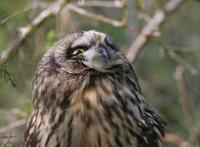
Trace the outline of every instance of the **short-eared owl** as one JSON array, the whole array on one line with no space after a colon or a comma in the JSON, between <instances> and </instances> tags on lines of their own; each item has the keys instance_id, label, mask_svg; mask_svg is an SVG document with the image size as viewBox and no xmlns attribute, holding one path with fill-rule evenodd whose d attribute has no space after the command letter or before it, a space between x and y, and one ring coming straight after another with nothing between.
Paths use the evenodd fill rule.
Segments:
<instances>
[{"instance_id":1,"label":"short-eared owl","mask_svg":"<svg viewBox=\"0 0 200 147\"><path fill-rule=\"evenodd\" d=\"M161 138L164 133L164 124L156 113L155 114L147 103L142 95L135 72L131 64L115 45L110 37L104 33L99 32L93 31L86 31L73 33L60 40L53 45L43 57L38 66L33 83L33 97L34 109L28 120L27 126L24 137L24 146L27 147L162 147Z\"/></svg>"}]
</instances>

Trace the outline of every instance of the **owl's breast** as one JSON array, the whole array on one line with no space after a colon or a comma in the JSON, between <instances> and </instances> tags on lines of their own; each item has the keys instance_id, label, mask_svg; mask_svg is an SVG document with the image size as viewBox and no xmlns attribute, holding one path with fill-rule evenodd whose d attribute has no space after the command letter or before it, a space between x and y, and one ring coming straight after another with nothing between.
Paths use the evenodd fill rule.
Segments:
<instances>
[{"instance_id":1,"label":"owl's breast","mask_svg":"<svg viewBox=\"0 0 200 147\"><path fill-rule=\"evenodd\" d=\"M59 93L51 94L50 97L53 102L46 108L49 97L40 102L44 105L38 106L33 117L36 121L28 124L32 126L31 133L34 135L27 135L38 141L40 147L44 147L48 146L52 147L56 146L65 147L66 145L70 147L114 147L118 146L123 147L135 147L137 143L137 139L141 136L142 129L139 125L145 125L145 121L143 119L144 104L139 94L135 89L134 83L130 84L125 80L120 81L109 78L101 78L101 80L97 80L90 85L87 85L88 81L84 81L80 84L76 86L76 90L67 89L63 94ZM38 134L35 137L34 134Z\"/></svg>"},{"instance_id":2,"label":"owl's breast","mask_svg":"<svg viewBox=\"0 0 200 147\"><path fill-rule=\"evenodd\" d=\"M60 124L58 132L63 131L63 137L60 138L63 145L67 143L72 147L111 147L109 146L118 147L116 146L125 147L134 147L136 142L136 125L134 120L128 112L124 111L114 96L110 94L104 93L103 94L103 90L100 94L95 88L91 88L91 89L87 91L80 101L73 105L69 108L65 110L64 115L64 121Z\"/></svg>"},{"instance_id":3,"label":"owl's breast","mask_svg":"<svg viewBox=\"0 0 200 147\"><path fill-rule=\"evenodd\" d=\"M123 147L135 147L137 134L137 128L134 116L132 117L133 113L131 109L130 110L126 109L122 103L127 103L127 108L131 107L123 97L120 101L116 96L120 96L113 93L113 86L105 81L101 81L96 83L96 85L86 90L81 98L77 99L77 101L72 104L65 112L65 118L60 126L60 131L65 130L64 133L65 138L63 144L68 143L73 147L108 147L112 146L114 147L118 146ZM129 94L125 91L126 95Z\"/></svg>"},{"instance_id":4,"label":"owl's breast","mask_svg":"<svg viewBox=\"0 0 200 147\"><path fill-rule=\"evenodd\" d=\"M136 143L137 129L136 122L133 116L132 118L133 110L129 110L124 107L131 107L127 101L122 95L119 99L120 93L113 93L114 86L105 81L101 81L96 83L96 85L89 88L82 93L81 97L77 98L73 98L73 93L70 98L72 100L68 108L64 109L58 107L49 111L44 111L42 107L38 112L34 114L34 118L33 121L36 120L33 124L35 132L32 134L38 134L37 139L41 147L44 146L48 146L52 147L57 146L63 147L67 146L72 147L118 147L116 146L125 147L134 147ZM121 89L123 91L128 95L128 93Z\"/></svg>"}]
</instances>

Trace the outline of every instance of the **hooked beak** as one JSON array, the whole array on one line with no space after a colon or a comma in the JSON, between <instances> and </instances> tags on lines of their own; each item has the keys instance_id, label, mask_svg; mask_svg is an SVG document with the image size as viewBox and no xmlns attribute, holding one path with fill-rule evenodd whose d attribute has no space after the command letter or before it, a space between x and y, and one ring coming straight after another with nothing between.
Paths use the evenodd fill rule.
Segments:
<instances>
[{"instance_id":1,"label":"hooked beak","mask_svg":"<svg viewBox=\"0 0 200 147\"><path fill-rule=\"evenodd\" d=\"M101 47L96 47L92 48L86 51L82 54L84 58L83 64L84 64L89 67L97 70L100 70L108 68L110 65L111 56L109 50L107 48Z\"/></svg>"},{"instance_id":2,"label":"hooked beak","mask_svg":"<svg viewBox=\"0 0 200 147\"><path fill-rule=\"evenodd\" d=\"M102 57L106 59L104 60L110 61L110 55L109 51L105 48L100 48L99 51Z\"/></svg>"}]
</instances>

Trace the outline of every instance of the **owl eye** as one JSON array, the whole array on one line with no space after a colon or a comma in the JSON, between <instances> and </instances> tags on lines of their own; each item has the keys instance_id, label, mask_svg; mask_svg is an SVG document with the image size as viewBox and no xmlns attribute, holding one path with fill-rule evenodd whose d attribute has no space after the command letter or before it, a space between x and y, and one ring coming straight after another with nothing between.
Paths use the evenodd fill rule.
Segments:
<instances>
[{"instance_id":1,"label":"owl eye","mask_svg":"<svg viewBox=\"0 0 200 147\"><path fill-rule=\"evenodd\" d=\"M75 49L72 53L72 55L77 55L84 52L86 50L82 48L77 48L79 49Z\"/></svg>"}]
</instances>

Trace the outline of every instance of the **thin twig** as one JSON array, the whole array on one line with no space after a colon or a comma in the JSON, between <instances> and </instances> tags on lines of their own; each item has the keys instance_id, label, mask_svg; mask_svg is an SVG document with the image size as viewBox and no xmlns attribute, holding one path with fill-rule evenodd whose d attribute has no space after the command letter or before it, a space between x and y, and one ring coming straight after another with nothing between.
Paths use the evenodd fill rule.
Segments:
<instances>
[{"instance_id":1,"label":"thin twig","mask_svg":"<svg viewBox=\"0 0 200 147\"><path fill-rule=\"evenodd\" d=\"M59 13L62 8L66 5L67 1L68 0L61 0L57 1L51 5L46 9L39 14L30 24L26 26L19 29L18 32L18 36L12 41L11 42L7 48L0 54L0 63L5 63L10 57L22 44L28 37L30 35L37 29L39 28L39 26L51 17L54 16Z\"/></svg>"},{"instance_id":2,"label":"thin twig","mask_svg":"<svg viewBox=\"0 0 200 147\"><path fill-rule=\"evenodd\" d=\"M25 125L26 123L26 119L20 119L22 120L18 120L11 123L6 126L0 128L0 134L4 133L9 132L12 130Z\"/></svg>"},{"instance_id":3,"label":"thin twig","mask_svg":"<svg viewBox=\"0 0 200 147\"><path fill-rule=\"evenodd\" d=\"M145 44L146 44L149 39L148 36L150 36L155 30L159 28L162 23L166 20L166 14L172 13L174 11L178 8L179 8L182 3L186 1L184 0L169 0L165 5L163 10L157 10L153 17L149 21L144 27L141 31L139 35L137 37L133 42L128 50L127 54L127 58L131 61L134 61L138 54L142 49Z\"/></svg>"},{"instance_id":4,"label":"thin twig","mask_svg":"<svg viewBox=\"0 0 200 147\"><path fill-rule=\"evenodd\" d=\"M185 119L187 125L191 132L192 134L192 126L194 125L193 120L193 115L191 107L189 102L188 97L186 82L184 76L184 68L182 66L178 66L176 69L175 73L175 77L176 81L179 94L179 99L180 103Z\"/></svg>"},{"instance_id":5,"label":"thin twig","mask_svg":"<svg viewBox=\"0 0 200 147\"><path fill-rule=\"evenodd\" d=\"M49 7L50 4L46 3L41 3L43 2L39 3L34 3L33 5L29 6L23 10L22 11L18 11L9 15L5 17L0 20L0 25L3 25L7 23L8 21L17 16L23 14L28 11L33 10L31 9L44 8L42 9Z\"/></svg>"},{"instance_id":6,"label":"thin twig","mask_svg":"<svg viewBox=\"0 0 200 147\"><path fill-rule=\"evenodd\" d=\"M195 67L185 60L175 52L177 52L177 49L173 47L169 46L168 46L161 40L160 39L156 39L155 41L157 45L160 45L162 49L166 51L170 58L177 62L177 63L181 65L186 69L193 75L197 75L198 73L198 69L195 68Z\"/></svg>"},{"instance_id":7,"label":"thin twig","mask_svg":"<svg viewBox=\"0 0 200 147\"><path fill-rule=\"evenodd\" d=\"M123 8L125 4L125 0L120 0L122 1L83 1L85 2L79 1L78 3L74 3L74 5L81 7L97 7L112 8Z\"/></svg>"},{"instance_id":8,"label":"thin twig","mask_svg":"<svg viewBox=\"0 0 200 147\"><path fill-rule=\"evenodd\" d=\"M189 63L179 56L173 51L172 50L168 50L168 52L169 56L173 59L178 63L184 67L193 75L197 75L198 74L198 70L195 68Z\"/></svg>"},{"instance_id":9,"label":"thin twig","mask_svg":"<svg viewBox=\"0 0 200 147\"><path fill-rule=\"evenodd\" d=\"M172 143L176 144L180 147L189 147L189 143L183 139L183 138L176 134L168 133L168 135L167 133L163 139L163 141L170 143Z\"/></svg>"},{"instance_id":10,"label":"thin twig","mask_svg":"<svg viewBox=\"0 0 200 147\"><path fill-rule=\"evenodd\" d=\"M152 18L142 30L141 32L134 41L128 50L127 55L127 59L128 57L129 61L133 61L141 50L143 46L144 46L148 39L148 36L150 36L152 32L156 30L159 25L165 20L165 16L164 12L159 10L160 11L157 11L153 18Z\"/></svg>"},{"instance_id":11,"label":"thin twig","mask_svg":"<svg viewBox=\"0 0 200 147\"><path fill-rule=\"evenodd\" d=\"M122 20L120 21L106 17L102 15L96 14L95 14L84 9L79 7L72 4L68 4L68 8L72 11L75 12L80 15L85 16L92 19L97 21L100 22L106 23L114 26L115 27L121 27L127 24L128 14L127 8L124 8L124 14Z\"/></svg>"}]
</instances>

